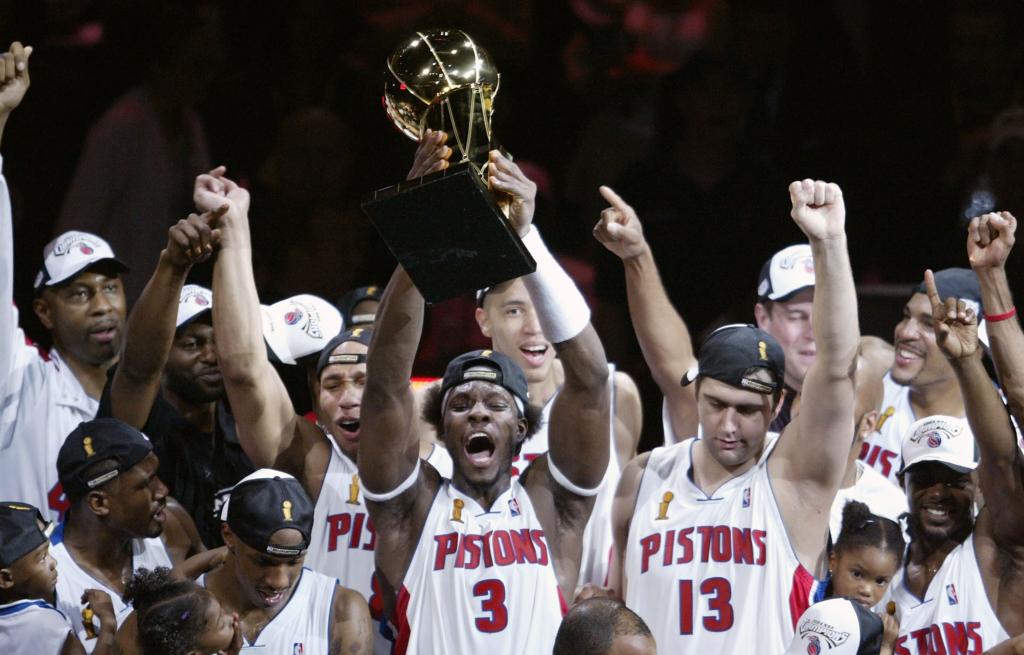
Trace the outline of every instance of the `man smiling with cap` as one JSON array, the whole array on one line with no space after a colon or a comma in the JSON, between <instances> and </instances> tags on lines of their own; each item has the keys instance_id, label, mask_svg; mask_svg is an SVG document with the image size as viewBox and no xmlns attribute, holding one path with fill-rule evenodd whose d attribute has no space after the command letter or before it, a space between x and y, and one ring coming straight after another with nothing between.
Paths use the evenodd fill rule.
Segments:
<instances>
[{"instance_id":1,"label":"man smiling with cap","mask_svg":"<svg viewBox=\"0 0 1024 655\"><path fill-rule=\"evenodd\" d=\"M14 248L11 207L6 182L0 175L0 364L0 404L5 408L0 427L0 496L35 504L54 520L68 507L57 480L54 463L64 437L80 422L94 417L109 368L117 359L125 316L125 296L119 275L127 268L116 259L108 244L97 236L81 232L66 232L46 246L35 289L34 311L54 340L48 357L26 342L26 336L18 326L18 312L13 303L13 268ZM16 43L4 57L7 72L0 74L0 135L11 111L19 105L29 85L28 59L31 50Z\"/></svg>"},{"instance_id":2,"label":"man smiling with cap","mask_svg":"<svg viewBox=\"0 0 1024 655\"><path fill-rule=\"evenodd\" d=\"M259 649L268 653L301 653L305 655L333 655L337 653L371 653L373 641L368 605L359 594L338 584L336 579L317 573L303 566L306 551L310 543L314 511L313 504L298 481L288 474L270 469L260 469L246 477L233 488L222 512L222 531L228 554L223 564L200 580L228 610L238 613L246 648Z\"/></svg>"}]
</instances>

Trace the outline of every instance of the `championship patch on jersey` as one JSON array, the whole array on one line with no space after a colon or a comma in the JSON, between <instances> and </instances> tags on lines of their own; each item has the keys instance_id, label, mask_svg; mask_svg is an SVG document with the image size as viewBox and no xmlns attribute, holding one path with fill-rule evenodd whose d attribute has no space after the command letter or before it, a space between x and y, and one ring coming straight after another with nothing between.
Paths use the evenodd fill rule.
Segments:
<instances>
[{"instance_id":1,"label":"championship patch on jersey","mask_svg":"<svg viewBox=\"0 0 1024 655\"><path fill-rule=\"evenodd\" d=\"M958 604L958 595L954 584L950 584L946 586L946 592L948 604L952 606Z\"/></svg>"}]
</instances>

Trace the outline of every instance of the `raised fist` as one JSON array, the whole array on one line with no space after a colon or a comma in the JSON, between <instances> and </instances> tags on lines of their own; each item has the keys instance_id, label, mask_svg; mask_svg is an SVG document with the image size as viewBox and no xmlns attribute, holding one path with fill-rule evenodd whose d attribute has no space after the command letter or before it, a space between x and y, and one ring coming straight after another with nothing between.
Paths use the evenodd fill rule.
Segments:
<instances>
[{"instance_id":1,"label":"raised fist","mask_svg":"<svg viewBox=\"0 0 1024 655\"><path fill-rule=\"evenodd\" d=\"M836 184L806 179L791 183L789 189L792 205L791 215L809 240L825 240L845 235L845 208L841 189Z\"/></svg>"},{"instance_id":2,"label":"raised fist","mask_svg":"<svg viewBox=\"0 0 1024 655\"><path fill-rule=\"evenodd\" d=\"M32 46L24 47L16 41L11 44L9 51L0 55L0 115L6 115L20 104L30 84L29 71L29 58L32 53Z\"/></svg>"},{"instance_id":3,"label":"raised fist","mask_svg":"<svg viewBox=\"0 0 1024 655\"><path fill-rule=\"evenodd\" d=\"M213 254L215 247L219 244L220 232L216 227L218 221L228 210L229 206L225 203L212 212L206 212L201 215L191 214L185 219L179 220L177 224L171 227L168 232L167 254L172 264L182 268L186 268L206 260Z\"/></svg>"},{"instance_id":4,"label":"raised fist","mask_svg":"<svg viewBox=\"0 0 1024 655\"><path fill-rule=\"evenodd\" d=\"M602 196L611 206L603 210L599 220L593 230L594 237L609 250L621 259L625 260L637 257L648 251L649 247L643 235L642 226L634 209L609 187L601 186L599 190Z\"/></svg>"},{"instance_id":5,"label":"raised fist","mask_svg":"<svg viewBox=\"0 0 1024 655\"><path fill-rule=\"evenodd\" d=\"M249 192L225 176L226 168L221 165L207 173L197 176L194 184L193 199L197 209L202 212L212 212L227 204L229 213L239 216L247 216L250 202Z\"/></svg>"},{"instance_id":6,"label":"raised fist","mask_svg":"<svg viewBox=\"0 0 1024 655\"><path fill-rule=\"evenodd\" d=\"M1017 225L1017 220L1010 212L989 213L973 218L968 226L967 253L971 266L975 271L991 268L1003 268L1015 241L1015 232Z\"/></svg>"}]
</instances>

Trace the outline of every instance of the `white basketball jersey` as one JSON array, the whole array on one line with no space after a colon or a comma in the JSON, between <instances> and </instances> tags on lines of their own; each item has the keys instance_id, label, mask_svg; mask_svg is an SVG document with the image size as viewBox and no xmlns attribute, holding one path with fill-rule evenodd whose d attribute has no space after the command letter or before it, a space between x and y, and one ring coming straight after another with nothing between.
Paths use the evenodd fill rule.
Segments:
<instances>
[{"instance_id":1,"label":"white basketball jersey","mask_svg":"<svg viewBox=\"0 0 1024 655\"><path fill-rule=\"evenodd\" d=\"M240 653L251 655L330 655L330 638L333 615L333 602L338 582L334 579L304 567L297 585L287 603L261 631L254 643L244 643Z\"/></svg>"},{"instance_id":2,"label":"white basketball jersey","mask_svg":"<svg viewBox=\"0 0 1024 655\"><path fill-rule=\"evenodd\" d=\"M341 584L362 594L369 602L373 594L372 576L375 569L374 548L376 539L373 524L366 509L356 464L344 454L332 439L328 438L331 450L327 471L314 510L314 520L310 543L304 565L315 571L337 579Z\"/></svg>"},{"instance_id":3,"label":"white basketball jersey","mask_svg":"<svg viewBox=\"0 0 1024 655\"><path fill-rule=\"evenodd\" d=\"M615 410L614 365L609 364L609 382L612 401L609 432L610 438L609 463L583 536L583 549L578 586L590 583L600 586L607 584L613 541L611 525L611 511L613 498L621 475L617 454L614 430L615 424ZM543 408L541 426L535 434L524 444L520 454L513 459L512 478L517 478L530 462L549 450L548 432L549 418L557 392Z\"/></svg>"},{"instance_id":4,"label":"white basketball jersey","mask_svg":"<svg viewBox=\"0 0 1024 655\"><path fill-rule=\"evenodd\" d=\"M63 614L51 605L41 600L21 600L6 604L0 604L0 651L6 655L59 655L71 631L71 625Z\"/></svg>"},{"instance_id":5,"label":"white basketball jersey","mask_svg":"<svg viewBox=\"0 0 1024 655\"><path fill-rule=\"evenodd\" d=\"M450 455L442 443L438 442L432 445L431 451L425 461L433 466L436 471L444 478L451 479L454 465Z\"/></svg>"},{"instance_id":6,"label":"white basketball jersey","mask_svg":"<svg viewBox=\"0 0 1024 655\"><path fill-rule=\"evenodd\" d=\"M811 603L817 582L796 558L774 497L767 470L767 452L751 470L726 482L708 496L691 481L692 450L698 439L692 438L678 444L653 450L643 475L625 549L626 604L645 620L663 652L699 655L710 653L783 653L792 638L796 621Z\"/></svg>"},{"instance_id":7,"label":"white basketball jersey","mask_svg":"<svg viewBox=\"0 0 1024 655\"><path fill-rule=\"evenodd\" d=\"M397 632L395 654L446 654L527 655L550 653L566 606L556 578L546 537L526 491L515 478L508 490L497 498L489 512L484 510L473 499L454 488L450 481L443 480L426 519L418 543L398 595L394 619Z\"/></svg>"},{"instance_id":8,"label":"white basketball jersey","mask_svg":"<svg viewBox=\"0 0 1024 655\"><path fill-rule=\"evenodd\" d=\"M892 599L896 604L900 628L894 651L894 655L930 655L936 653L981 653L1010 637L1000 623L987 597L975 553L973 533L966 541L949 553L928 587L923 599L916 598L906 587L903 568L891 582Z\"/></svg>"},{"instance_id":9,"label":"white basketball jersey","mask_svg":"<svg viewBox=\"0 0 1024 655\"><path fill-rule=\"evenodd\" d=\"M60 524L52 534L50 552L57 562L58 578L56 587L57 607L71 622L72 626L88 653L92 653L97 638L88 636L83 625L81 597L86 589L92 588L106 592L111 598L118 627L132 611L132 607L123 601L120 594L92 576L77 564L63 543L63 533L65 524ZM144 568L152 570L158 567L172 568L173 564L161 537L144 539L136 539L132 541L132 571ZM98 620L94 620L94 626L98 629Z\"/></svg>"},{"instance_id":10,"label":"white basketball jersey","mask_svg":"<svg viewBox=\"0 0 1024 655\"><path fill-rule=\"evenodd\" d=\"M304 565L314 571L335 579L343 585L361 594L367 600L374 623L374 651L376 655L386 655L391 651L393 638L383 615L383 601L373 586L375 534L374 526L366 509L356 464L328 437L331 450L327 471L314 510L314 523Z\"/></svg>"}]
</instances>

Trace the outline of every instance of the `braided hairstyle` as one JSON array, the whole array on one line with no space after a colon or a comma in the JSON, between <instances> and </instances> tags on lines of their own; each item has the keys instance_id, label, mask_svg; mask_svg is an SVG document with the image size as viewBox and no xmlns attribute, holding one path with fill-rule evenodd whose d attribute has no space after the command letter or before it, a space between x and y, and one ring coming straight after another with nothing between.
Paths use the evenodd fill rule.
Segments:
<instances>
[{"instance_id":1,"label":"braided hairstyle","mask_svg":"<svg viewBox=\"0 0 1024 655\"><path fill-rule=\"evenodd\" d=\"M846 551L868 546L879 548L894 555L898 566L902 565L903 557L906 544L902 531L898 523L888 518L873 514L867 505L858 501L850 500L843 509L840 535L834 546L834 551L837 556Z\"/></svg>"},{"instance_id":2,"label":"braided hairstyle","mask_svg":"<svg viewBox=\"0 0 1024 655\"><path fill-rule=\"evenodd\" d=\"M143 568L136 571L126 585L124 600L132 604L136 614L138 629L138 641L143 655L185 655L198 647L198 642L207 627L206 613L210 600L209 593L193 581L173 578L169 568L159 567L153 570Z\"/></svg>"}]
</instances>

